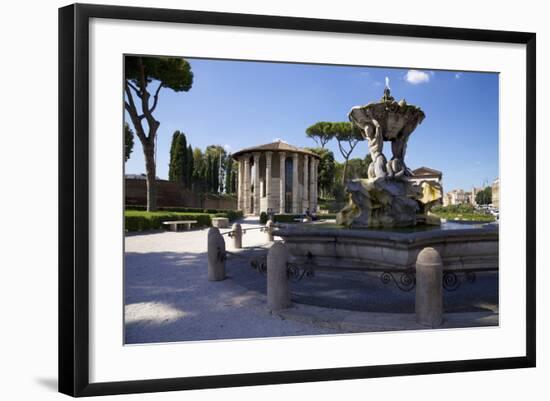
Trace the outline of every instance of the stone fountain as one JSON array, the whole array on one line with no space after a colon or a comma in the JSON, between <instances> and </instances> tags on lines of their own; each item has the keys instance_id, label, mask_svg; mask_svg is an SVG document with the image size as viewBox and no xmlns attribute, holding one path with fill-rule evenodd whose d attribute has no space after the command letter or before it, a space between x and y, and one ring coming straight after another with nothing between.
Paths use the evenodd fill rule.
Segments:
<instances>
[{"instance_id":1,"label":"stone fountain","mask_svg":"<svg viewBox=\"0 0 550 401\"><path fill-rule=\"evenodd\" d=\"M389 87L387 85L380 101L361 106L353 107L349 114L349 118L355 129L359 129L362 135L368 142L372 162L368 168L368 179L356 179L347 183L346 188L349 195L349 204L337 215L337 223L350 227L403 227L414 226L419 223L440 224L439 219L429 214L429 208L442 198L442 188L438 183L427 181L417 183L409 179L412 175L405 162L406 147L410 136L416 128L425 118L425 114L419 107L407 104L404 99L398 102L391 96ZM384 142L391 142L392 158L388 161L383 152Z\"/></svg>"},{"instance_id":2,"label":"stone fountain","mask_svg":"<svg viewBox=\"0 0 550 401\"><path fill-rule=\"evenodd\" d=\"M442 198L442 188L438 183L413 180L405 161L407 143L412 133L425 118L425 114L419 107L407 104L405 100L395 101L387 84L381 101L351 108L349 120L368 142L372 162L368 170L368 178L349 181L346 186L350 203L337 214L337 224L293 224L279 225L273 234L283 239L268 260L268 295L285 293L284 301L272 303L271 309L288 308L287 276L309 277L316 270L355 270L380 273L383 283L393 282L399 287L408 290L416 286L416 314L418 323L432 327L441 325L442 303L441 288L450 289L475 276L475 272L498 271L498 224L471 224L441 223L438 217L430 214L430 208ZM391 142L392 158L388 161L383 152L384 142ZM293 267L277 276L279 280L271 279L269 273L287 269L287 265ZM275 257L279 247L284 247L284 257ZM426 319L425 311L432 311Z\"/></svg>"}]
</instances>

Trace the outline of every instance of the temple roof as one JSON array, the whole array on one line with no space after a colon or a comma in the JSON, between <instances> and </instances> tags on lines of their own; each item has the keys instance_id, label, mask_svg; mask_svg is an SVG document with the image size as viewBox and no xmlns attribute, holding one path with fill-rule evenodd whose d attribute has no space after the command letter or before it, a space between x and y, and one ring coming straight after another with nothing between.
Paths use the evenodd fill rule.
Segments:
<instances>
[{"instance_id":1,"label":"temple roof","mask_svg":"<svg viewBox=\"0 0 550 401\"><path fill-rule=\"evenodd\" d=\"M236 158L241 155L246 153L259 152L276 151L283 152L296 153L300 153L315 157L320 158L317 154L308 150L291 145L285 142L280 141L276 141L271 143L245 148L233 153L232 157Z\"/></svg>"},{"instance_id":2,"label":"temple roof","mask_svg":"<svg viewBox=\"0 0 550 401\"><path fill-rule=\"evenodd\" d=\"M442 177L442 172L437 170L422 166L412 171L413 177L432 176Z\"/></svg>"}]
</instances>

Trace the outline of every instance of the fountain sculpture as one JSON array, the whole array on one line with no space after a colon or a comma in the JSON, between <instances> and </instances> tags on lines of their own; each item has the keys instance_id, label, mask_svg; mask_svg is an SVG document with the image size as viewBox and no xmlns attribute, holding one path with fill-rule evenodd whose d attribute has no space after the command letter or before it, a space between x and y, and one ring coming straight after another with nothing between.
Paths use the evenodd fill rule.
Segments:
<instances>
[{"instance_id":1,"label":"fountain sculpture","mask_svg":"<svg viewBox=\"0 0 550 401\"><path fill-rule=\"evenodd\" d=\"M368 141L372 162L368 170L368 178L349 181L346 187L349 197L349 204L337 214L337 226L329 222L322 222L307 224L278 224L273 234L283 240L294 266L302 266L303 272L300 277L313 270L355 270L381 273L381 280L386 283L392 281L401 288L409 290L415 287L417 266L423 261L422 252L437 259L444 288L452 288L464 281L459 276L473 277L475 271L498 271L498 224L465 224L442 222L429 212L431 206L442 198L442 189L439 183L415 180L405 162L407 143L412 133L426 116L419 107L407 104L404 100L394 101L387 83L381 101L352 108L349 114L350 121ZM383 152L383 144L391 141L392 158L388 161ZM430 263L430 271L435 271Z\"/></svg>"},{"instance_id":2,"label":"fountain sculpture","mask_svg":"<svg viewBox=\"0 0 550 401\"><path fill-rule=\"evenodd\" d=\"M351 227L399 227L414 226L419 223L440 224L439 218L429 214L429 208L442 197L442 189L438 183L427 181L416 183L410 180L412 174L405 162L406 147L410 136L426 116L419 107L407 104L404 99L398 102L390 95L390 90L387 79L384 94L380 101L361 106L353 107L348 116L355 129L359 129L362 135L368 142L372 162L368 168L368 179L356 179L347 183L346 188L349 195L349 204L337 215L337 223ZM388 162L383 152L384 141L391 141L392 157Z\"/></svg>"}]
</instances>

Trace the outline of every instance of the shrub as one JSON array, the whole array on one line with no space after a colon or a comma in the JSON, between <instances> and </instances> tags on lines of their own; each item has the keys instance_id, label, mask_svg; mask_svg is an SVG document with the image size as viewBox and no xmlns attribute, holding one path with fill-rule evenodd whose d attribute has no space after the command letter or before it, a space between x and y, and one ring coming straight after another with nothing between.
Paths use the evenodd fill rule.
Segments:
<instances>
[{"instance_id":1,"label":"shrub","mask_svg":"<svg viewBox=\"0 0 550 401\"><path fill-rule=\"evenodd\" d=\"M211 218L210 214L200 213L165 212L164 212L125 211L125 229L130 232L133 231L140 231L164 228L166 227L161 222L175 220L195 220L198 222L193 226L198 227L209 227L211 224Z\"/></svg>"},{"instance_id":2,"label":"shrub","mask_svg":"<svg viewBox=\"0 0 550 401\"><path fill-rule=\"evenodd\" d=\"M224 216L216 216L219 217L227 217L231 221L233 221L243 217L243 213L241 210L221 209L209 209L197 208L179 207L159 207L157 212L153 213L164 212L186 213L213 214L224 214ZM139 206L130 205L126 205L125 210L128 211L146 211L146 206L138 205Z\"/></svg>"},{"instance_id":3,"label":"shrub","mask_svg":"<svg viewBox=\"0 0 550 401\"><path fill-rule=\"evenodd\" d=\"M317 218L321 220L330 219L336 219L336 214L332 213L327 213L329 214L321 214L317 215Z\"/></svg>"},{"instance_id":4,"label":"shrub","mask_svg":"<svg viewBox=\"0 0 550 401\"><path fill-rule=\"evenodd\" d=\"M259 218L260 224L265 225L267 223L268 217L267 213L263 211L262 211Z\"/></svg>"}]
</instances>

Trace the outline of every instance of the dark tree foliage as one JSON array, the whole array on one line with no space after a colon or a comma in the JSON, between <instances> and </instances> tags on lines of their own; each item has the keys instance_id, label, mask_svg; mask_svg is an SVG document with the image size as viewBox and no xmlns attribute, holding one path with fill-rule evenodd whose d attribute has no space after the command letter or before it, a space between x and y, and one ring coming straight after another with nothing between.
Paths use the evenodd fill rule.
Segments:
<instances>
[{"instance_id":1,"label":"dark tree foliage","mask_svg":"<svg viewBox=\"0 0 550 401\"><path fill-rule=\"evenodd\" d=\"M344 184L347 179L347 173L348 161L353 151L359 142L363 140L361 133L349 122L335 122L337 123L332 123L331 130L338 143L339 150L345 160L342 177L342 184Z\"/></svg>"},{"instance_id":2,"label":"dark tree foliage","mask_svg":"<svg viewBox=\"0 0 550 401\"><path fill-rule=\"evenodd\" d=\"M320 156L318 171L318 185L319 191L321 196L325 198L331 196L333 192L336 173L336 164L333 152L327 149L321 148L309 148L307 149L315 153Z\"/></svg>"},{"instance_id":3,"label":"dark tree foliage","mask_svg":"<svg viewBox=\"0 0 550 401\"><path fill-rule=\"evenodd\" d=\"M193 75L190 64L184 58L160 57L125 56L125 109L129 115L144 152L146 167L147 195L147 211L156 211L156 179L155 140L160 123L153 114L158 104L159 95L162 88L169 88L176 92L189 91L193 82Z\"/></svg>"},{"instance_id":4,"label":"dark tree foliage","mask_svg":"<svg viewBox=\"0 0 550 401\"><path fill-rule=\"evenodd\" d=\"M230 193L234 193L233 190L232 186L233 166L233 161L230 154L229 156L228 154L225 164L225 193L230 194Z\"/></svg>"},{"instance_id":5,"label":"dark tree foliage","mask_svg":"<svg viewBox=\"0 0 550 401\"><path fill-rule=\"evenodd\" d=\"M332 123L328 122L317 122L311 126L306 129L306 136L315 140L318 145L324 148L327 143L334 137L334 133L331 128L332 128Z\"/></svg>"},{"instance_id":6,"label":"dark tree foliage","mask_svg":"<svg viewBox=\"0 0 550 401\"><path fill-rule=\"evenodd\" d=\"M175 153L176 144L178 143L179 131L175 131L173 134L171 143L170 152L169 167L168 176L170 181L176 181L175 175L175 167L174 169L175 164L176 152Z\"/></svg>"},{"instance_id":7,"label":"dark tree foliage","mask_svg":"<svg viewBox=\"0 0 550 401\"><path fill-rule=\"evenodd\" d=\"M124 123L124 127L125 147L125 162L129 159L131 154L133 150L134 142L134 133L130 127L127 123Z\"/></svg>"},{"instance_id":8,"label":"dark tree foliage","mask_svg":"<svg viewBox=\"0 0 550 401\"><path fill-rule=\"evenodd\" d=\"M363 159L359 158L353 158L348 161L348 165L347 178L351 179L362 178L368 178L368 168L372 161L372 158L370 154L366 154L368 155Z\"/></svg>"},{"instance_id":9,"label":"dark tree foliage","mask_svg":"<svg viewBox=\"0 0 550 401\"><path fill-rule=\"evenodd\" d=\"M492 189L489 185L482 190L476 194L475 200L477 204L482 205L487 205L492 203Z\"/></svg>"},{"instance_id":10,"label":"dark tree foliage","mask_svg":"<svg viewBox=\"0 0 550 401\"><path fill-rule=\"evenodd\" d=\"M186 160L185 177L185 181L187 184L188 188L192 188L193 183L194 169L194 158L193 149L191 145L189 143L187 150Z\"/></svg>"},{"instance_id":11,"label":"dark tree foliage","mask_svg":"<svg viewBox=\"0 0 550 401\"><path fill-rule=\"evenodd\" d=\"M171 152L170 154L169 177L171 181L179 182L188 187L190 186L190 181L187 181L188 174L187 170L189 166L188 159L188 151L187 142L185 134L179 131L175 131L172 138Z\"/></svg>"}]
</instances>

